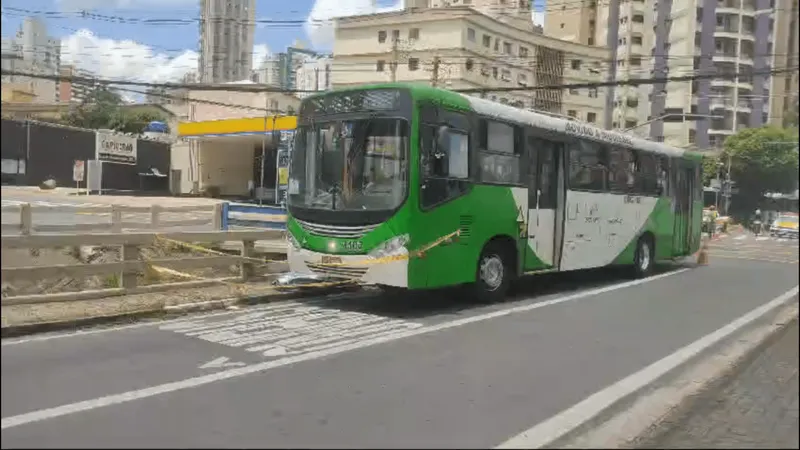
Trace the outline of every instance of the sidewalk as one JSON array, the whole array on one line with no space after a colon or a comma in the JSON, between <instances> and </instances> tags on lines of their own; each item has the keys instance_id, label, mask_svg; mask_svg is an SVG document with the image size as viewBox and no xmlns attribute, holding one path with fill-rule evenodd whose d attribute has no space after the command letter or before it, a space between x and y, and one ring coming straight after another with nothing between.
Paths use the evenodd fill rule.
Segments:
<instances>
[{"instance_id":1,"label":"sidewalk","mask_svg":"<svg viewBox=\"0 0 800 450\"><path fill-rule=\"evenodd\" d=\"M796 319L784 332L780 338L739 372L736 376L717 391L712 393L685 417L671 423L653 439L638 446L642 448L796 448L800 445L799 431L800 417L798 410L800 390L798 386L798 323Z\"/></svg>"}]
</instances>

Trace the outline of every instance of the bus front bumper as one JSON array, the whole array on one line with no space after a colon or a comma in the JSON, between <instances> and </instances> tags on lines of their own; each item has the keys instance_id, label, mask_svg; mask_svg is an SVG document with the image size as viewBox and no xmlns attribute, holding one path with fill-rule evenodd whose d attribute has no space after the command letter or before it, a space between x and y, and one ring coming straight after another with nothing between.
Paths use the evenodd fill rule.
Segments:
<instances>
[{"instance_id":1,"label":"bus front bumper","mask_svg":"<svg viewBox=\"0 0 800 450\"><path fill-rule=\"evenodd\" d=\"M402 257L390 260L376 260L366 255L334 255L315 252L304 249L297 249L289 244L287 252L287 259L291 273L302 275L308 275L332 281L352 280L363 284L382 285L404 288L408 287L408 262L407 253Z\"/></svg>"}]
</instances>

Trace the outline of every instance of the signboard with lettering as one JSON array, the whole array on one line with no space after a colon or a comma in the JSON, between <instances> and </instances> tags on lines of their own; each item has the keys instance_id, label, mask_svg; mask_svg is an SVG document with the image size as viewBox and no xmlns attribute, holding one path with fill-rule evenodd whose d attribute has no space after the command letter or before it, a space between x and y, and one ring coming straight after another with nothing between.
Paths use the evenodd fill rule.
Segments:
<instances>
[{"instance_id":1,"label":"signboard with lettering","mask_svg":"<svg viewBox=\"0 0 800 450\"><path fill-rule=\"evenodd\" d=\"M137 138L108 131L97 130L96 133L96 159L103 162L135 165L137 161Z\"/></svg>"},{"instance_id":2,"label":"signboard with lettering","mask_svg":"<svg viewBox=\"0 0 800 450\"><path fill-rule=\"evenodd\" d=\"M85 168L85 162L81 160L75 160L73 168L73 179L76 183L80 183L84 180Z\"/></svg>"},{"instance_id":3,"label":"signboard with lettering","mask_svg":"<svg viewBox=\"0 0 800 450\"><path fill-rule=\"evenodd\" d=\"M280 140L276 154L276 187L275 191L276 197L276 204L285 207L287 200L287 196L289 184L289 168L291 148L293 141L294 133L290 131L283 131Z\"/></svg>"}]
</instances>

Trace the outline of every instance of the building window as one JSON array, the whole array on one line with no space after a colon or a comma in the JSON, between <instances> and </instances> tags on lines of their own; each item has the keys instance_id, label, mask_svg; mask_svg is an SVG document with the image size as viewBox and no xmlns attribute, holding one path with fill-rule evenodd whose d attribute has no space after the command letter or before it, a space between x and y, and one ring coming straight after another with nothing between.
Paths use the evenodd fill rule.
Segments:
<instances>
[{"instance_id":1,"label":"building window","mask_svg":"<svg viewBox=\"0 0 800 450\"><path fill-rule=\"evenodd\" d=\"M581 66L581 60L575 59L574 58L571 62L571 68L574 70L579 70Z\"/></svg>"},{"instance_id":2,"label":"building window","mask_svg":"<svg viewBox=\"0 0 800 450\"><path fill-rule=\"evenodd\" d=\"M500 41L499 39L495 39L493 48L495 52L499 52L499 45Z\"/></svg>"},{"instance_id":3,"label":"building window","mask_svg":"<svg viewBox=\"0 0 800 450\"><path fill-rule=\"evenodd\" d=\"M577 116L577 111L575 110L568 110L567 114L569 117L576 118Z\"/></svg>"},{"instance_id":4,"label":"building window","mask_svg":"<svg viewBox=\"0 0 800 450\"><path fill-rule=\"evenodd\" d=\"M572 95L578 95L580 94L579 89L573 88L569 88L569 94Z\"/></svg>"},{"instance_id":5,"label":"building window","mask_svg":"<svg viewBox=\"0 0 800 450\"><path fill-rule=\"evenodd\" d=\"M501 72L501 79L504 81L511 81L511 71L507 69L503 69Z\"/></svg>"},{"instance_id":6,"label":"building window","mask_svg":"<svg viewBox=\"0 0 800 450\"><path fill-rule=\"evenodd\" d=\"M382 31L378 31L378 41L379 43L383 43L386 41L387 35L386 31L380 30Z\"/></svg>"},{"instance_id":7,"label":"building window","mask_svg":"<svg viewBox=\"0 0 800 450\"><path fill-rule=\"evenodd\" d=\"M523 58L527 58L529 55L529 51L527 47L521 46L519 48L519 57Z\"/></svg>"},{"instance_id":8,"label":"building window","mask_svg":"<svg viewBox=\"0 0 800 450\"><path fill-rule=\"evenodd\" d=\"M640 36L633 36L631 42L634 45L642 45L643 43L643 38Z\"/></svg>"},{"instance_id":9,"label":"building window","mask_svg":"<svg viewBox=\"0 0 800 450\"><path fill-rule=\"evenodd\" d=\"M472 42L475 42L476 38L476 33L474 29L472 28L468 28L467 31L467 39Z\"/></svg>"},{"instance_id":10,"label":"building window","mask_svg":"<svg viewBox=\"0 0 800 450\"><path fill-rule=\"evenodd\" d=\"M625 123L625 129L628 129L636 127L637 123L635 120L626 120Z\"/></svg>"},{"instance_id":11,"label":"building window","mask_svg":"<svg viewBox=\"0 0 800 450\"><path fill-rule=\"evenodd\" d=\"M641 66L641 58L639 57L631 57L630 60L630 65L633 66Z\"/></svg>"},{"instance_id":12,"label":"building window","mask_svg":"<svg viewBox=\"0 0 800 450\"><path fill-rule=\"evenodd\" d=\"M588 97L593 98L597 98L598 96L598 89L594 87L588 89Z\"/></svg>"},{"instance_id":13,"label":"building window","mask_svg":"<svg viewBox=\"0 0 800 450\"><path fill-rule=\"evenodd\" d=\"M586 118L587 116L586 121L589 123L595 123L597 118L596 115L596 113L592 112L588 112Z\"/></svg>"},{"instance_id":14,"label":"building window","mask_svg":"<svg viewBox=\"0 0 800 450\"><path fill-rule=\"evenodd\" d=\"M465 67L467 71L472 71L474 66L473 60L471 59L467 59L465 63Z\"/></svg>"},{"instance_id":15,"label":"building window","mask_svg":"<svg viewBox=\"0 0 800 450\"><path fill-rule=\"evenodd\" d=\"M409 40L415 40L419 39L420 29L418 28L411 28L409 31L409 36L408 34Z\"/></svg>"},{"instance_id":16,"label":"building window","mask_svg":"<svg viewBox=\"0 0 800 450\"><path fill-rule=\"evenodd\" d=\"M644 16L639 14L637 14L632 16L632 22L637 23L643 23L644 21Z\"/></svg>"},{"instance_id":17,"label":"building window","mask_svg":"<svg viewBox=\"0 0 800 450\"><path fill-rule=\"evenodd\" d=\"M512 44L507 42L504 42L503 45L503 53L506 54L512 54Z\"/></svg>"},{"instance_id":18,"label":"building window","mask_svg":"<svg viewBox=\"0 0 800 450\"><path fill-rule=\"evenodd\" d=\"M400 37L400 30L393 30L392 33L392 38L393 42L395 42L399 41Z\"/></svg>"},{"instance_id":19,"label":"building window","mask_svg":"<svg viewBox=\"0 0 800 450\"><path fill-rule=\"evenodd\" d=\"M594 45L594 38L591 37L587 39L587 45Z\"/></svg>"},{"instance_id":20,"label":"building window","mask_svg":"<svg viewBox=\"0 0 800 450\"><path fill-rule=\"evenodd\" d=\"M485 35L485 33L482 37L482 43L484 47L489 48L491 45L491 38L489 35Z\"/></svg>"},{"instance_id":21,"label":"building window","mask_svg":"<svg viewBox=\"0 0 800 450\"><path fill-rule=\"evenodd\" d=\"M376 64L376 71L381 72L383 72L385 69L385 61L383 60L378 60Z\"/></svg>"},{"instance_id":22,"label":"building window","mask_svg":"<svg viewBox=\"0 0 800 450\"><path fill-rule=\"evenodd\" d=\"M492 75L494 79L498 78L498 69L497 67L493 67L492 70Z\"/></svg>"},{"instance_id":23,"label":"building window","mask_svg":"<svg viewBox=\"0 0 800 450\"><path fill-rule=\"evenodd\" d=\"M419 66L419 59L415 58L409 58L408 63L408 70L410 71L414 71L418 70Z\"/></svg>"},{"instance_id":24,"label":"building window","mask_svg":"<svg viewBox=\"0 0 800 450\"><path fill-rule=\"evenodd\" d=\"M565 25L564 23L561 23L560 26L561 29L563 29Z\"/></svg>"}]
</instances>

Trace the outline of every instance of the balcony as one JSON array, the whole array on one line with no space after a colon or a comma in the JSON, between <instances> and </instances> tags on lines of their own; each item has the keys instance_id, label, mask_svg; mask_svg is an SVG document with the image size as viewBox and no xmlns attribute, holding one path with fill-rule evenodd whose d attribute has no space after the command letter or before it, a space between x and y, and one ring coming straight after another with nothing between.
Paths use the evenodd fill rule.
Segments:
<instances>
[{"instance_id":1,"label":"balcony","mask_svg":"<svg viewBox=\"0 0 800 450\"><path fill-rule=\"evenodd\" d=\"M740 32L738 28L731 26L718 26L715 28L714 35L717 38L726 38L735 40L740 37Z\"/></svg>"},{"instance_id":2,"label":"balcony","mask_svg":"<svg viewBox=\"0 0 800 450\"><path fill-rule=\"evenodd\" d=\"M712 87L729 87L733 88L737 85L736 81L732 79L712 79L710 83ZM739 86L741 86L741 83L739 83ZM752 90L752 86L751 84L751 88Z\"/></svg>"},{"instance_id":3,"label":"balcony","mask_svg":"<svg viewBox=\"0 0 800 450\"><path fill-rule=\"evenodd\" d=\"M735 63L739 60L739 56L735 53L731 52L717 51L713 57L713 61L719 63Z\"/></svg>"}]
</instances>

